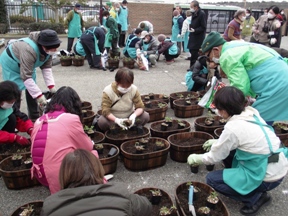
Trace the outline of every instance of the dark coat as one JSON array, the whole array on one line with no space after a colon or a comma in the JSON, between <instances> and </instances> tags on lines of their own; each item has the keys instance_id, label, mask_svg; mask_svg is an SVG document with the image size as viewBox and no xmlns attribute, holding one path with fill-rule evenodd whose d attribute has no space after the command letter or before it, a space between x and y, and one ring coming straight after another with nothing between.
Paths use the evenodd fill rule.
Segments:
<instances>
[{"instance_id":1,"label":"dark coat","mask_svg":"<svg viewBox=\"0 0 288 216\"><path fill-rule=\"evenodd\" d=\"M161 54L168 50L174 43L170 40L166 40L158 46L158 53Z\"/></svg>"},{"instance_id":2,"label":"dark coat","mask_svg":"<svg viewBox=\"0 0 288 216\"><path fill-rule=\"evenodd\" d=\"M120 184L109 184L104 184L65 189L58 192L52 195L45 199L42 210L41 215L44 216L65 216L83 215L88 216L102 215L109 216L144 216L151 215L152 211L152 205L146 197L140 196L136 194L130 194L124 185Z\"/></svg>"},{"instance_id":3,"label":"dark coat","mask_svg":"<svg viewBox=\"0 0 288 216\"><path fill-rule=\"evenodd\" d=\"M89 28L80 36L81 42L82 44L86 44L88 46L95 46L94 35L95 35L98 41L98 45L100 52L103 52L104 50L105 37L105 33L103 29L101 27L97 27L93 26ZM94 29L95 27L95 31Z\"/></svg>"},{"instance_id":4,"label":"dark coat","mask_svg":"<svg viewBox=\"0 0 288 216\"><path fill-rule=\"evenodd\" d=\"M193 49L198 50L200 49L203 42L205 38L206 32L206 27L207 25L205 12L199 8L199 10L194 13L192 13L192 21L190 25L189 30L192 28L196 31L194 32L190 32L189 36L188 47L189 49Z\"/></svg>"}]
</instances>

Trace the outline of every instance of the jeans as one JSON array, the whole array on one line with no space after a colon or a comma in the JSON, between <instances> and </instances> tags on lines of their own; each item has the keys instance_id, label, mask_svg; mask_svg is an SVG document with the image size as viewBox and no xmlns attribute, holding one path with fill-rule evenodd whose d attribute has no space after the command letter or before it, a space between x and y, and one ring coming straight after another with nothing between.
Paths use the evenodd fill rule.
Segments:
<instances>
[{"instance_id":1,"label":"jeans","mask_svg":"<svg viewBox=\"0 0 288 216\"><path fill-rule=\"evenodd\" d=\"M259 187L254 190L248 194L246 195L242 195L237 192L229 186L223 181L223 170L216 170L218 171L214 171L207 174L206 179L207 184L214 188L217 191L222 194L235 200L243 202L245 205L249 207L254 205L259 199L264 192L269 191L275 188L282 182L283 178L273 182L262 182Z\"/></svg>"}]
</instances>

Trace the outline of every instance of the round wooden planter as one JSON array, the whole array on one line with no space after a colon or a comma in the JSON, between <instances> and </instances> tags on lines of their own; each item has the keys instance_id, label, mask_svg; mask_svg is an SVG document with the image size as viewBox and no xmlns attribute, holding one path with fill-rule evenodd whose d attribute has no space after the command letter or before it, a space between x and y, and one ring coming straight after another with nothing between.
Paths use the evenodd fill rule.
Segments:
<instances>
[{"instance_id":1,"label":"round wooden planter","mask_svg":"<svg viewBox=\"0 0 288 216\"><path fill-rule=\"evenodd\" d=\"M71 66L72 64L72 58L61 59L60 57L60 60L61 66Z\"/></svg>"},{"instance_id":2,"label":"round wooden planter","mask_svg":"<svg viewBox=\"0 0 288 216\"><path fill-rule=\"evenodd\" d=\"M224 129L224 127L220 128L218 128L214 130L214 134L215 138L219 139L217 138L219 138L221 134Z\"/></svg>"},{"instance_id":3,"label":"round wooden planter","mask_svg":"<svg viewBox=\"0 0 288 216\"><path fill-rule=\"evenodd\" d=\"M82 101L81 109L84 110L92 110L92 104L90 102L86 101Z\"/></svg>"},{"instance_id":4,"label":"round wooden planter","mask_svg":"<svg viewBox=\"0 0 288 216\"><path fill-rule=\"evenodd\" d=\"M190 216L189 207L187 203L188 203L188 188L187 183L189 182L185 182L178 185L176 189L175 199L177 208L180 215L181 216ZM222 200L219 197L219 202L217 203L216 208L218 208L218 212L214 212L216 211L211 209L210 215L213 216L213 215L218 216L230 216L228 209ZM199 188L202 191L199 193L203 193L207 194L207 198L211 192L215 190L214 189L208 185L204 183L199 182L195 182L191 181L192 185ZM195 209L197 215L197 213L198 208L203 207L203 203L206 203L206 198L204 197L198 197L197 200L193 202ZM185 196L187 199L184 204L183 202L183 198L182 200L181 198L182 202L181 204L180 201L179 197L180 193L184 193ZM202 203L202 206L200 205L198 203Z\"/></svg>"},{"instance_id":5,"label":"round wooden planter","mask_svg":"<svg viewBox=\"0 0 288 216\"><path fill-rule=\"evenodd\" d=\"M91 110L87 110L87 117L83 117L82 123L84 127L84 125L86 125L90 127L91 127L93 120L95 117L96 113L93 113L95 112Z\"/></svg>"},{"instance_id":6,"label":"round wooden planter","mask_svg":"<svg viewBox=\"0 0 288 216\"><path fill-rule=\"evenodd\" d=\"M117 166L118 156L120 152L119 148L115 145L108 143L102 143L105 150L106 148L109 152L112 147L113 147L117 149L117 153L111 157L101 158L100 157L100 161L104 169L105 173L105 175L114 173L115 171L116 173Z\"/></svg>"},{"instance_id":7,"label":"round wooden planter","mask_svg":"<svg viewBox=\"0 0 288 216\"><path fill-rule=\"evenodd\" d=\"M162 94L154 94L154 98L152 99L151 97L150 100L155 100L162 101L168 104L169 102L169 96ZM148 94L146 95L141 95L142 102L143 101L145 101L145 97L148 97L146 96L150 97L149 96Z\"/></svg>"},{"instance_id":8,"label":"round wooden planter","mask_svg":"<svg viewBox=\"0 0 288 216\"><path fill-rule=\"evenodd\" d=\"M166 110L167 112L168 107L167 103L166 103L162 101L157 100L153 100L149 102L151 102L151 105L156 105L160 103L165 104L165 106L161 108L153 108L153 109L145 107L145 111L149 113L150 118L149 122L152 122L164 119L166 115Z\"/></svg>"},{"instance_id":9,"label":"round wooden planter","mask_svg":"<svg viewBox=\"0 0 288 216\"><path fill-rule=\"evenodd\" d=\"M26 145L26 147L24 146L22 146L16 143L10 144L10 143L8 144L1 144L0 147L1 150L5 150L3 148L8 146L10 147L14 147L11 145L18 145L16 146L20 148L16 148L18 149L22 152L19 154L23 155L26 154L30 154L30 147L31 147L30 145L28 149ZM9 152L8 154L7 152L3 153L0 154L0 162L6 158L12 156L15 152L16 154L16 151L12 153Z\"/></svg>"},{"instance_id":10,"label":"round wooden planter","mask_svg":"<svg viewBox=\"0 0 288 216\"><path fill-rule=\"evenodd\" d=\"M165 120L161 120L163 121L159 121L152 123L151 122L150 128L150 132L152 137L159 137L165 139L167 139L170 135L183 132L189 132L191 127L189 122L182 120L181 122L185 124L185 127L182 129L178 129L168 130L172 127L168 127L167 131L162 131L161 128L161 124L165 122ZM178 125L178 121L176 120L172 120L172 125Z\"/></svg>"},{"instance_id":11,"label":"round wooden planter","mask_svg":"<svg viewBox=\"0 0 288 216\"><path fill-rule=\"evenodd\" d=\"M12 156L6 158L0 162L0 173L3 179L5 184L8 189L20 189L30 187L37 185L40 185L36 178L31 179L31 173L30 169L26 169L14 171L9 171L3 170L3 168L6 164L10 163L11 164L12 163L11 158L12 160ZM26 158L30 156L30 153L26 154L23 154L23 158L22 161L26 159Z\"/></svg>"},{"instance_id":12,"label":"round wooden planter","mask_svg":"<svg viewBox=\"0 0 288 216\"><path fill-rule=\"evenodd\" d=\"M118 60L108 59L108 64L109 68L119 68L119 62L121 61Z\"/></svg>"},{"instance_id":13,"label":"round wooden planter","mask_svg":"<svg viewBox=\"0 0 288 216\"><path fill-rule=\"evenodd\" d=\"M112 50L109 51L109 55L111 58L115 58L116 56L119 57L120 60L121 53L119 48L117 52L112 52Z\"/></svg>"},{"instance_id":14,"label":"round wooden planter","mask_svg":"<svg viewBox=\"0 0 288 216\"><path fill-rule=\"evenodd\" d=\"M135 65L134 66L135 62L136 61L132 60L130 61L123 61L123 67L126 67L130 69L134 69Z\"/></svg>"},{"instance_id":15,"label":"round wooden planter","mask_svg":"<svg viewBox=\"0 0 288 216\"><path fill-rule=\"evenodd\" d=\"M179 162L186 163L187 161L188 156L193 153L200 154L205 153L205 152L202 147L205 141L215 138L213 136L207 133L203 132L182 132L184 133L179 133L171 135L167 138L171 146L170 147L170 156L172 160ZM200 144L192 144L188 146L182 146L178 144L182 141L183 141L191 139L196 138L205 140Z\"/></svg>"},{"instance_id":16,"label":"round wooden planter","mask_svg":"<svg viewBox=\"0 0 288 216\"><path fill-rule=\"evenodd\" d=\"M201 131L206 132L214 136L214 130L218 128L223 128L224 126L224 125L219 123L219 120L222 118L218 116L213 116L215 121L214 120L214 124L210 126L205 125L205 119L208 117L202 117L196 118L194 122L194 126L196 131Z\"/></svg>"},{"instance_id":17,"label":"round wooden planter","mask_svg":"<svg viewBox=\"0 0 288 216\"><path fill-rule=\"evenodd\" d=\"M180 95L183 95L183 98L185 98L189 95L192 95L198 97L203 97L206 92L206 90L201 90L203 91L195 92L189 91L179 92L171 93L169 98L170 100L170 105L171 109L174 109L174 106L173 101L177 99L181 99Z\"/></svg>"},{"instance_id":18,"label":"round wooden planter","mask_svg":"<svg viewBox=\"0 0 288 216\"><path fill-rule=\"evenodd\" d=\"M204 108L196 104L194 105L185 105L185 99L178 99L173 101L174 110L174 114L176 117L183 118L188 118L193 117L200 116L203 114L204 110Z\"/></svg>"},{"instance_id":19,"label":"round wooden planter","mask_svg":"<svg viewBox=\"0 0 288 216\"><path fill-rule=\"evenodd\" d=\"M85 57L81 57L75 58L76 57L72 58L73 65L76 66L83 66L84 64Z\"/></svg>"},{"instance_id":20,"label":"round wooden planter","mask_svg":"<svg viewBox=\"0 0 288 216\"><path fill-rule=\"evenodd\" d=\"M159 212L161 207L166 206L167 208L171 208L172 205L173 207L173 201L170 195L165 191L159 188L156 188L151 187L147 188L142 188L134 192L134 194L137 194L146 197L151 203L152 195L151 190L160 190L162 194L162 197L160 203L157 205L152 205L152 213L150 216L159 216ZM179 214L177 210L176 210L169 216L179 216ZM157 212L157 214L153 214L153 213Z\"/></svg>"},{"instance_id":21,"label":"round wooden planter","mask_svg":"<svg viewBox=\"0 0 288 216\"><path fill-rule=\"evenodd\" d=\"M132 171L143 171L151 169L165 165L167 158L170 146L169 142L167 140L160 138L155 138L153 137L149 139L149 143L155 143L156 141L160 141L164 142L165 146L165 148L164 149L148 153L137 154L129 153L125 151L125 146L133 145L134 146L137 139L124 142L120 147L123 156L124 166L128 169Z\"/></svg>"},{"instance_id":22,"label":"round wooden planter","mask_svg":"<svg viewBox=\"0 0 288 216\"><path fill-rule=\"evenodd\" d=\"M280 128L273 126L274 130L276 134L284 145L287 147L288 147L288 133L282 133ZM288 124L282 123L280 123L286 126L288 126Z\"/></svg>"},{"instance_id":23,"label":"round wooden planter","mask_svg":"<svg viewBox=\"0 0 288 216\"><path fill-rule=\"evenodd\" d=\"M105 135L102 133L98 131L95 131L94 137L90 139L94 140L93 141L95 145L96 144L101 143L105 141Z\"/></svg>"},{"instance_id":24,"label":"round wooden planter","mask_svg":"<svg viewBox=\"0 0 288 216\"><path fill-rule=\"evenodd\" d=\"M33 205L34 209L36 206L37 210L36 213L34 210L33 213L30 215L40 215L43 205L43 201L32 201L34 202L30 202L23 205L17 208L11 215L12 216L18 216L22 213L23 209L27 207L29 204L30 206Z\"/></svg>"},{"instance_id":25,"label":"round wooden planter","mask_svg":"<svg viewBox=\"0 0 288 216\"><path fill-rule=\"evenodd\" d=\"M127 141L130 140L138 139L148 137L150 136L150 132L148 128L147 127L143 127L144 133L141 135L135 134L137 135L131 134L132 133L128 130L121 130L118 134L117 133L118 137L114 137L111 133L111 131L109 130L105 132L106 142L111 143L117 146L119 148L122 143Z\"/></svg>"}]
</instances>

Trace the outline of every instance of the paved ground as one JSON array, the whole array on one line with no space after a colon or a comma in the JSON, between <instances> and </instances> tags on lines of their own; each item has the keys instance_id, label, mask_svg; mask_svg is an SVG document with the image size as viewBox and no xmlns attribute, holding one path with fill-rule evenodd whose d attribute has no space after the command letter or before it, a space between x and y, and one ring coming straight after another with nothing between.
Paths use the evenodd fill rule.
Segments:
<instances>
[{"instance_id":1,"label":"paved ground","mask_svg":"<svg viewBox=\"0 0 288 216\"><path fill-rule=\"evenodd\" d=\"M132 172L127 170L121 162L118 163L117 171L114 174L114 178L112 182L125 182L129 191L133 192L141 188L148 187L158 187L164 190L174 198L175 190L180 183L190 181L198 181L205 182L205 177L207 172L204 166L202 165L198 174L191 174L189 167L186 163L180 163L172 161L169 156L165 166L152 170L141 172ZM58 88L65 85L73 87L78 93L83 101L84 100L92 102L93 110L97 111L101 103L101 96L103 88L114 80L115 72L96 70L90 70L86 61L83 67L64 67L57 65L53 67L54 76L56 81L56 85ZM158 62L157 68L152 68L148 73L134 68L135 79L134 84L138 87L141 94L147 94L151 92L169 94L175 92L186 91L186 87L182 84L189 62L184 60L184 58L178 58L174 64L168 65L162 61ZM49 190L42 186L19 190L8 190L0 177L0 215L8 216L18 207L30 201L39 200L44 200L49 194ZM288 209L287 202L288 182L287 177L280 186L271 192L272 202L268 207L261 209L258 215L265 216L275 215L282 216L287 215ZM235 201L222 196L221 197L230 211L231 216L236 216L240 215L239 210L241 203ZM38 83L42 90L46 90L40 71L39 70ZM288 49L288 38L284 37L282 47ZM194 131L194 118L184 119L191 123L191 130ZM66 48L67 41L66 38L62 38L63 43L60 48ZM167 116L174 117L173 111L169 108L167 112ZM21 109L26 112L26 106L24 101ZM216 169L222 169L221 164L216 164ZM0 75L0 82L3 77Z\"/></svg>"}]
</instances>

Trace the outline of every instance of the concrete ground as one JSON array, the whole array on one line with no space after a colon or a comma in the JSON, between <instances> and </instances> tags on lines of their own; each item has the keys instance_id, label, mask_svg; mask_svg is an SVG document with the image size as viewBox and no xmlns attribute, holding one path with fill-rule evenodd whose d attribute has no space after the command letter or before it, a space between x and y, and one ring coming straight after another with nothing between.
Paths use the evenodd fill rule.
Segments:
<instances>
[{"instance_id":1,"label":"concrete ground","mask_svg":"<svg viewBox=\"0 0 288 216\"><path fill-rule=\"evenodd\" d=\"M128 191L133 192L141 188L150 187L158 187L167 192L174 200L174 196L177 185L189 181L196 181L205 182L205 177L207 173L204 165L200 166L200 170L198 174L191 174L188 164L172 161L168 155L167 163L162 167L151 170L140 172L132 172L126 169L123 163L119 161L117 170L114 174L114 179L110 182L122 182L126 183ZM91 70L88 66L87 61L83 67L64 67L57 65L53 67L54 76L57 88L64 86L70 86L76 90L80 96L82 100L89 101L92 103L94 112L98 110L101 104L101 96L103 88L114 80L115 72L104 71L100 70ZM135 75L134 84L138 87L141 94L156 93L163 93L169 95L170 93L186 91L186 86L180 83L184 81L186 70L189 66L189 61L184 60L185 55L181 55L172 65L168 65L162 60L159 61L156 68L152 68L149 72L142 71L137 69L133 70ZM16 208L28 202L38 200L44 200L49 194L49 190L42 186L19 190L8 190L0 177L0 215L6 216L11 214ZM288 209L287 203L288 199L288 181L286 177L282 184L270 193L272 197L272 203L259 211L258 215L265 216L275 215L282 216L287 215ZM236 216L240 215L239 210L242 206L242 204L226 197L221 195L222 199L228 208L231 216ZM37 80L38 84L42 90L46 90L41 73L39 71ZM288 37L283 37L282 47L288 49ZM194 131L194 122L195 118L187 118L191 125L191 131ZM65 49L68 41L63 36L62 41L61 48ZM169 108L166 115L175 118L173 110ZM24 100L20 109L26 113L26 105ZM216 164L216 170L222 169L221 164ZM3 77L0 75L0 82ZM5 48L1 48L1 52Z\"/></svg>"}]
</instances>

